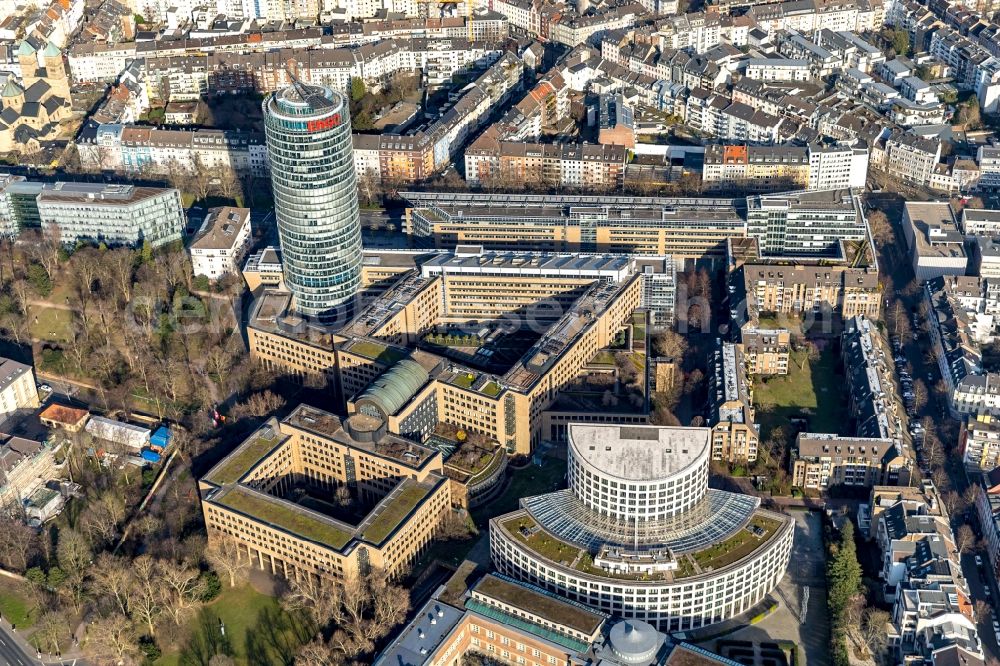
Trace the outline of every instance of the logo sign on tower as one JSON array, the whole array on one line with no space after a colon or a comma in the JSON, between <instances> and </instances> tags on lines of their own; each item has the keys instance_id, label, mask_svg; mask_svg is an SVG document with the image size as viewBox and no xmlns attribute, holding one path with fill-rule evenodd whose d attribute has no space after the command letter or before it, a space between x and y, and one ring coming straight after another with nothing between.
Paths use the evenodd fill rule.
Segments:
<instances>
[{"instance_id":1,"label":"logo sign on tower","mask_svg":"<svg viewBox=\"0 0 1000 666\"><path fill-rule=\"evenodd\" d=\"M341 121L340 113L336 113L329 117L321 119L308 121L307 124L307 131L312 132L317 132L331 129L339 125Z\"/></svg>"}]
</instances>

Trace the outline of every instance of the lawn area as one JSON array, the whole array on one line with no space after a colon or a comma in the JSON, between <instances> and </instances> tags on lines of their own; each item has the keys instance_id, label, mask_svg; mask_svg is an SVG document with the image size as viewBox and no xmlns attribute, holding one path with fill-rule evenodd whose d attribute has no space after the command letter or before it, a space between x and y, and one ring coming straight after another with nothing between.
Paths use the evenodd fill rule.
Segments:
<instances>
[{"instance_id":1,"label":"lawn area","mask_svg":"<svg viewBox=\"0 0 1000 666\"><path fill-rule=\"evenodd\" d=\"M18 584L11 582L5 578L0 590L0 613L4 619L13 623L19 628L27 628L33 625L35 618L34 608Z\"/></svg>"},{"instance_id":2,"label":"lawn area","mask_svg":"<svg viewBox=\"0 0 1000 666\"><path fill-rule=\"evenodd\" d=\"M847 414L842 375L839 360L831 345L825 345L816 361L810 362L806 351L794 351L790 354L788 375L771 377L766 380L758 379L754 384L754 404L761 429L762 439L767 439L775 428L784 427L787 438L791 438L796 430L789 420L793 418L803 418L808 422L802 429L807 431L846 434Z\"/></svg>"},{"instance_id":3,"label":"lawn area","mask_svg":"<svg viewBox=\"0 0 1000 666\"><path fill-rule=\"evenodd\" d=\"M474 510L473 516L478 527L483 530L491 517L511 512L517 509L521 498L547 493L565 486L566 462L561 460L546 458L542 466L532 465L525 469L518 470L510 469L510 478L505 492L496 499Z\"/></svg>"},{"instance_id":4,"label":"lawn area","mask_svg":"<svg viewBox=\"0 0 1000 666\"><path fill-rule=\"evenodd\" d=\"M615 357L613 352L605 350L603 350L596 353L594 357L591 359L590 364L594 365L615 366Z\"/></svg>"},{"instance_id":5,"label":"lawn area","mask_svg":"<svg viewBox=\"0 0 1000 666\"><path fill-rule=\"evenodd\" d=\"M533 551L551 561L568 565L574 562L580 554L580 548L549 536L546 532L540 530L534 521L527 516L507 521L503 526L516 538L530 547ZM522 530L533 532L529 535L525 535Z\"/></svg>"},{"instance_id":6,"label":"lawn area","mask_svg":"<svg viewBox=\"0 0 1000 666\"><path fill-rule=\"evenodd\" d=\"M219 597L202 609L189 623L191 637L185 646L161 646L164 655L154 663L158 666L169 666L207 663L215 653L228 654L239 664L282 664L302 644L308 641L312 633L300 620L283 611L276 599L259 593L247 584L236 588L225 587ZM224 636L220 630L220 620L225 629Z\"/></svg>"},{"instance_id":7,"label":"lawn area","mask_svg":"<svg viewBox=\"0 0 1000 666\"><path fill-rule=\"evenodd\" d=\"M486 395L492 397L496 397L500 392L500 386L494 381L489 381L482 387L481 392Z\"/></svg>"},{"instance_id":8,"label":"lawn area","mask_svg":"<svg viewBox=\"0 0 1000 666\"><path fill-rule=\"evenodd\" d=\"M73 338L73 313L67 310L43 306L29 305L29 329L33 338L56 342L70 342Z\"/></svg>"}]
</instances>

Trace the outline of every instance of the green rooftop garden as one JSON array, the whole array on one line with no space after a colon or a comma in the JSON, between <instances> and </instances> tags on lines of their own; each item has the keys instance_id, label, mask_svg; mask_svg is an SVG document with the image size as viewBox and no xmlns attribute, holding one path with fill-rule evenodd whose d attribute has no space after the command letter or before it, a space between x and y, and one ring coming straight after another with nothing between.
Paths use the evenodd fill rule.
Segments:
<instances>
[{"instance_id":1,"label":"green rooftop garden","mask_svg":"<svg viewBox=\"0 0 1000 666\"><path fill-rule=\"evenodd\" d=\"M615 364L615 357L613 352L606 350L598 351L590 361L590 365L603 365L613 367Z\"/></svg>"},{"instance_id":2,"label":"green rooftop garden","mask_svg":"<svg viewBox=\"0 0 1000 666\"><path fill-rule=\"evenodd\" d=\"M529 516L523 516L504 522L504 527L520 541L526 544L537 554L556 563L563 563L585 574L607 578L642 581L647 580L663 580L663 574L629 574L613 573L594 565L592 556L588 551L555 538L537 527L537 523ZM529 531L538 530L526 537L521 531L522 528Z\"/></svg>"},{"instance_id":3,"label":"green rooftop garden","mask_svg":"<svg viewBox=\"0 0 1000 666\"><path fill-rule=\"evenodd\" d=\"M480 390L484 394L491 397L495 397L499 395L501 390L500 385L496 382L491 380L484 385Z\"/></svg>"},{"instance_id":4,"label":"green rooftop garden","mask_svg":"<svg viewBox=\"0 0 1000 666\"><path fill-rule=\"evenodd\" d=\"M697 552L677 556L678 569L672 573L673 579L687 578L709 570L717 570L730 565L750 555L759 547L768 542L782 526L782 521L757 515L744 527L724 541L709 546ZM506 521L503 525L515 538L528 546L533 552L551 561L571 567L582 573L600 577L639 581L663 580L668 576L664 573L642 574L612 573L594 564L593 556L585 550L556 538L539 528L534 520L528 514ZM748 527L758 527L764 532L758 536L749 531ZM531 535L522 534L522 529Z\"/></svg>"},{"instance_id":5,"label":"green rooftop garden","mask_svg":"<svg viewBox=\"0 0 1000 666\"><path fill-rule=\"evenodd\" d=\"M674 573L674 578L677 579L689 577L695 575L697 572L690 558L686 555L682 555L677 558L678 568Z\"/></svg>"},{"instance_id":6,"label":"green rooftop garden","mask_svg":"<svg viewBox=\"0 0 1000 666\"><path fill-rule=\"evenodd\" d=\"M779 520L758 515L751 519L746 527L741 529L724 541L713 544L699 551L689 554L703 570L718 570L739 561L752 553L760 546L769 541L782 525ZM762 536L757 536L749 531L749 527L757 527L764 531Z\"/></svg>"},{"instance_id":7,"label":"green rooftop garden","mask_svg":"<svg viewBox=\"0 0 1000 666\"><path fill-rule=\"evenodd\" d=\"M397 362L406 356L405 352L394 347L369 340L356 340L350 347L350 352L375 360L386 365L391 365Z\"/></svg>"},{"instance_id":8,"label":"green rooftop garden","mask_svg":"<svg viewBox=\"0 0 1000 666\"><path fill-rule=\"evenodd\" d=\"M543 557L557 563L571 564L577 559L581 549L550 536L538 527L534 520L528 516L522 516L508 521L503 525L515 538L529 546L532 550ZM522 529L535 532L529 536L522 533Z\"/></svg>"},{"instance_id":9,"label":"green rooftop garden","mask_svg":"<svg viewBox=\"0 0 1000 666\"><path fill-rule=\"evenodd\" d=\"M476 378L473 373L467 373L463 372L455 375L451 383L464 389L468 389L471 388Z\"/></svg>"},{"instance_id":10,"label":"green rooftop garden","mask_svg":"<svg viewBox=\"0 0 1000 666\"><path fill-rule=\"evenodd\" d=\"M265 437L258 431L243 445L221 463L206 480L221 485L236 483L242 477L279 442L279 437L273 433L270 437Z\"/></svg>"},{"instance_id":11,"label":"green rooftop garden","mask_svg":"<svg viewBox=\"0 0 1000 666\"><path fill-rule=\"evenodd\" d=\"M241 512L258 520L263 521L301 537L340 550L351 540L352 533L323 520L308 512L287 506L277 500L272 500L249 492L237 487L227 493L219 502L223 506Z\"/></svg>"},{"instance_id":12,"label":"green rooftop garden","mask_svg":"<svg viewBox=\"0 0 1000 666\"><path fill-rule=\"evenodd\" d=\"M431 492L427 487L417 484L410 484L386 503L381 506L378 514L359 536L365 540L375 544L381 544L418 504Z\"/></svg>"},{"instance_id":13,"label":"green rooftop garden","mask_svg":"<svg viewBox=\"0 0 1000 666\"><path fill-rule=\"evenodd\" d=\"M603 620L603 616L549 595L506 582L493 576L485 576L475 588L475 591L506 604L519 608L558 624L564 625L586 634L596 632Z\"/></svg>"}]
</instances>

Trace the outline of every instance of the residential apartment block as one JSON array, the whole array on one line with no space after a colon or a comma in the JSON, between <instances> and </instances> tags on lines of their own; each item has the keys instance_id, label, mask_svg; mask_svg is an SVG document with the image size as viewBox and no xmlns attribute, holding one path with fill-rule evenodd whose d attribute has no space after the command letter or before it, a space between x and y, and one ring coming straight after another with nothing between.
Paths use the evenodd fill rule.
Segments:
<instances>
[{"instance_id":1,"label":"residential apartment block","mask_svg":"<svg viewBox=\"0 0 1000 666\"><path fill-rule=\"evenodd\" d=\"M845 319L861 315L878 318L881 308L881 289L878 282L878 272L876 267L852 268L843 264L819 265L778 261L765 263L747 263L738 268L732 279L745 297L749 320L753 321L762 313L776 313L807 315L834 313Z\"/></svg>"},{"instance_id":2,"label":"residential apartment block","mask_svg":"<svg viewBox=\"0 0 1000 666\"><path fill-rule=\"evenodd\" d=\"M784 144L772 146L737 144L733 145L711 144L706 147L702 176L705 187L710 190L735 190L763 193L801 189L814 190L840 190L865 187L868 164L868 151L866 147L815 142L806 146Z\"/></svg>"},{"instance_id":3,"label":"residential apartment block","mask_svg":"<svg viewBox=\"0 0 1000 666\"><path fill-rule=\"evenodd\" d=\"M748 375L759 376L786 375L788 371L790 344L790 331L786 329L763 329L747 325L740 332L740 344Z\"/></svg>"},{"instance_id":4,"label":"residential apartment block","mask_svg":"<svg viewBox=\"0 0 1000 666\"><path fill-rule=\"evenodd\" d=\"M811 490L825 491L834 486L853 486L870 487L876 485L895 485L899 467L905 466L905 462L899 454L891 439L883 438L847 437L832 434L798 433L791 457L791 484L796 487Z\"/></svg>"},{"instance_id":5,"label":"residential apartment block","mask_svg":"<svg viewBox=\"0 0 1000 666\"><path fill-rule=\"evenodd\" d=\"M13 360L0 357L0 424L9 416L21 410L29 410L39 407L40 403L36 386L35 377L32 367Z\"/></svg>"},{"instance_id":6,"label":"residential apartment block","mask_svg":"<svg viewBox=\"0 0 1000 666\"><path fill-rule=\"evenodd\" d=\"M859 524L877 544L882 556L879 575L885 600L893 604L890 622L886 629L889 648L893 660L899 663L940 662L953 659L958 663L982 663L985 657L976 626L985 619L977 617L946 512L934 484L924 479L919 487L873 487L869 503L859 507Z\"/></svg>"},{"instance_id":7,"label":"residential apartment block","mask_svg":"<svg viewBox=\"0 0 1000 666\"><path fill-rule=\"evenodd\" d=\"M1000 420L989 414L968 414L964 420L959 438L959 450L962 455L964 464L970 469L988 472L1000 466Z\"/></svg>"},{"instance_id":8,"label":"residential apartment block","mask_svg":"<svg viewBox=\"0 0 1000 666\"><path fill-rule=\"evenodd\" d=\"M214 280L226 275L239 273L242 262L251 244L252 232L249 208L225 207L209 209L203 224L196 237L189 246L189 251L194 275L202 275Z\"/></svg>"},{"instance_id":9,"label":"residential apartment block","mask_svg":"<svg viewBox=\"0 0 1000 666\"><path fill-rule=\"evenodd\" d=\"M1000 416L1000 375L993 373L985 373L982 366L982 354L974 322L958 294L948 290L945 281L931 280L925 287L925 297L931 317L929 334L932 346L949 399L949 409L954 418L980 413Z\"/></svg>"},{"instance_id":10,"label":"residential apartment block","mask_svg":"<svg viewBox=\"0 0 1000 666\"><path fill-rule=\"evenodd\" d=\"M879 320L860 315L846 320L841 340L841 356L845 374L849 409L854 425L855 434L862 437L889 439L893 441L908 465L912 464L912 454L905 445L898 403L891 398L893 369L887 362L887 348L879 330L872 322ZM900 466L894 470L890 470L884 483L907 483L906 466Z\"/></svg>"},{"instance_id":11,"label":"residential apartment block","mask_svg":"<svg viewBox=\"0 0 1000 666\"><path fill-rule=\"evenodd\" d=\"M269 172L264 135L259 133L212 129L168 130L145 126L87 123L76 138L81 164L86 168L102 171L123 171L129 174L167 174L198 169L203 171L230 170L241 176L266 177Z\"/></svg>"},{"instance_id":12,"label":"residential apartment block","mask_svg":"<svg viewBox=\"0 0 1000 666\"><path fill-rule=\"evenodd\" d=\"M710 425L711 429L711 459L735 465L746 465L757 460L759 441L759 427L754 421L755 413L752 402L752 387L747 374L747 366L741 346L730 343L724 343L712 353L712 386L709 392L711 407Z\"/></svg>"}]
</instances>

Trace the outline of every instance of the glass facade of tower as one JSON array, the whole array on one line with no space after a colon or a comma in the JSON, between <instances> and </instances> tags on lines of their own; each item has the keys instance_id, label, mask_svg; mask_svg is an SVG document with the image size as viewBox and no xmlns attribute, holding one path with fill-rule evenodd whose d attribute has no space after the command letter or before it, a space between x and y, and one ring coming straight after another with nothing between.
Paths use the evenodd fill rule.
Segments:
<instances>
[{"instance_id":1,"label":"glass facade of tower","mask_svg":"<svg viewBox=\"0 0 1000 666\"><path fill-rule=\"evenodd\" d=\"M267 144L276 216L286 284L294 295L296 310L302 315L331 317L339 306L348 306L359 288L362 257L360 224L349 110L343 95L328 88L296 83L267 97L263 103Z\"/></svg>"}]
</instances>

